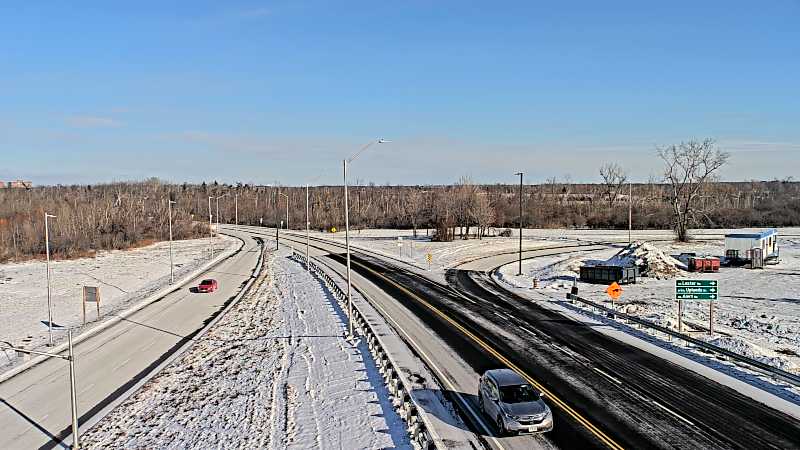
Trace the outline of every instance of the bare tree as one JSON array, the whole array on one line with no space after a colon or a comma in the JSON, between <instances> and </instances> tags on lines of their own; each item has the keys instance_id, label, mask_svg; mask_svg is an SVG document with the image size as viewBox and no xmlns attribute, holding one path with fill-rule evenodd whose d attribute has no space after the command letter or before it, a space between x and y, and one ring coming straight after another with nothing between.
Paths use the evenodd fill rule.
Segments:
<instances>
[{"instance_id":1,"label":"bare tree","mask_svg":"<svg viewBox=\"0 0 800 450\"><path fill-rule=\"evenodd\" d=\"M603 189L602 194L608 203L609 207L613 205L619 195L622 187L627 180L627 175L622 167L615 163L607 163L600 167L599 172L603 181L602 184Z\"/></svg>"},{"instance_id":2,"label":"bare tree","mask_svg":"<svg viewBox=\"0 0 800 450\"><path fill-rule=\"evenodd\" d=\"M412 189L405 197L405 212L407 217L410 221L413 229L413 234L416 239L417 236L417 229L420 213L422 212L423 200L424 200L422 192L417 189Z\"/></svg>"},{"instance_id":3,"label":"bare tree","mask_svg":"<svg viewBox=\"0 0 800 450\"><path fill-rule=\"evenodd\" d=\"M471 211L472 217L475 222L478 226L478 238L481 239L486 234L486 230L495 220L495 210L488 197L488 193L482 191L477 193L477 197L474 205Z\"/></svg>"},{"instance_id":4,"label":"bare tree","mask_svg":"<svg viewBox=\"0 0 800 450\"><path fill-rule=\"evenodd\" d=\"M714 173L728 161L729 154L720 150L712 139L706 139L702 142L690 141L658 149L658 156L665 162L664 178L670 189L668 196L673 218L673 228L679 241L684 242L688 240L688 228L697 222L699 214L707 216L708 211L700 211L697 206L697 199L708 183L714 180Z\"/></svg>"}]
</instances>

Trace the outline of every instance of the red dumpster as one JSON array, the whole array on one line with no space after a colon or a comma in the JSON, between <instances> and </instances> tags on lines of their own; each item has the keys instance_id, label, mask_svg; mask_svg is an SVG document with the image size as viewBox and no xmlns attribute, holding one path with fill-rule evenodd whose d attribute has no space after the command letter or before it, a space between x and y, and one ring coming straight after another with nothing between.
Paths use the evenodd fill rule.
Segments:
<instances>
[{"instance_id":1,"label":"red dumpster","mask_svg":"<svg viewBox=\"0 0 800 450\"><path fill-rule=\"evenodd\" d=\"M720 262L719 258L713 257L693 257L689 258L689 262L688 267L690 272L718 272L720 267Z\"/></svg>"}]
</instances>

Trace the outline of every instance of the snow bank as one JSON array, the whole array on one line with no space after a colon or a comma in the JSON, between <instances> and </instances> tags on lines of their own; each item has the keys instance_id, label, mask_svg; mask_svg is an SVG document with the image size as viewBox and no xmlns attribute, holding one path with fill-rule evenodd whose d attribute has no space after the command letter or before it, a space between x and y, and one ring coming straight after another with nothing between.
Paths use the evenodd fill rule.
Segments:
<instances>
[{"instance_id":1,"label":"snow bank","mask_svg":"<svg viewBox=\"0 0 800 450\"><path fill-rule=\"evenodd\" d=\"M83 434L86 448L277 448L300 449L340 448L411 448L402 420L393 409L388 392L369 353L345 340L343 313L325 288L300 265L281 256L272 255L262 278L256 281L255 289L236 305L183 355L97 425Z\"/></svg>"},{"instance_id":2,"label":"snow bank","mask_svg":"<svg viewBox=\"0 0 800 450\"><path fill-rule=\"evenodd\" d=\"M687 269L686 265L678 260L666 254L658 248L650 243L639 241L635 241L624 248L618 253L604 263L605 265L626 266L635 266L639 267L641 275L660 279L665 278L673 278L681 273L681 271Z\"/></svg>"},{"instance_id":3,"label":"snow bank","mask_svg":"<svg viewBox=\"0 0 800 450\"><path fill-rule=\"evenodd\" d=\"M798 367L792 362L782 357L778 356L773 352L764 348L755 345L741 338L726 336L707 339L708 342L733 352L759 361L781 369L787 371L796 372Z\"/></svg>"}]
</instances>

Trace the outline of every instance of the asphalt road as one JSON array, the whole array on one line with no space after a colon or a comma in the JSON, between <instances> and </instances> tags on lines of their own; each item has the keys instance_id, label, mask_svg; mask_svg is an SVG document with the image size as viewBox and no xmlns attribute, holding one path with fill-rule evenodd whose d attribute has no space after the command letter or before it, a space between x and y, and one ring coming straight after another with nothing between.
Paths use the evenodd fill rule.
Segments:
<instances>
[{"instance_id":1,"label":"asphalt road","mask_svg":"<svg viewBox=\"0 0 800 450\"><path fill-rule=\"evenodd\" d=\"M561 448L613 447L634 448L797 448L800 441L800 424L797 420L691 371L597 332L587 326L540 307L499 287L484 272L454 271L448 274L449 286L444 286L367 252L354 251L353 268L359 274L386 292L451 348L458 349L459 357L477 374L489 368L513 365L553 394L550 403L563 403L567 408L555 407L556 427L548 436L549 442ZM333 252L342 251L337 245L317 243L313 243ZM332 259L341 261L341 256L332 255ZM500 256L513 261L513 255Z\"/></svg>"},{"instance_id":2,"label":"asphalt road","mask_svg":"<svg viewBox=\"0 0 800 450\"><path fill-rule=\"evenodd\" d=\"M354 270L352 279L354 287L371 301L373 305L389 322L405 341L409 343L417 354L437 377L442 385L444 395L456 405L462 413L462 417L466 422L465 426L484 442L487 448L501 450L530 450L555 448L548 439L540 435L528 435L499 437L491 421L479 412L476 395L479 375L471 363L462 358L461 345L470 345L464 336L454 331L448 335L448 342L444 341L441 336L417 316L418 312L408 308L394 297L395 293L387 290ZM341 249L335 244L311 240L310 256L319 260L340 274L344 275L344 267L338 254ZM290 245L301 253L305 253L305 241L303 237L281 233L281 245ZM265 238L272 237L274 242L274 229L270 231L256 228L247 228L252 232L258 233ZM449 418L438 418L444 421L449 422Z\"/></svg>"},{"instance_id":3,"label":"asphalt road","mask_svg":"<svg viewBox=\"0 0 800 450\"><path fill-rule=\"evenodd\" d=\"M78 407L81 425L91 421L99 412L109 407L136 382L147 376L163 361L185 344L235 296L250 277L260 255L260 247L250 234L231 231L227 233L241 238L246 243L241 251L229 257L204 274L188 282L180 288L75 346ZM19 374L0 384L0 449L68 448L72 441L61 442L71 431L70 402L68 368L66 361L54 357ZM219 280L219 289L212 294L190 293L190 287L197 285L201 279L210 277Z\"/></svg>"}]
</instances>

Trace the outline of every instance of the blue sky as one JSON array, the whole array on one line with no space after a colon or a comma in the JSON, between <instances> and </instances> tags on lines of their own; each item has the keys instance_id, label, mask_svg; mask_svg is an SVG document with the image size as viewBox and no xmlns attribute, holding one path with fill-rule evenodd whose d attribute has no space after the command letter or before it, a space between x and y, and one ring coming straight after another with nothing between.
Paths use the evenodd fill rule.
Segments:
<instances>
[{"instance_id":1,"label":"blue sky","mask_svg":"<svg viewBox=\"0 0 800 450\"><path fill-rule=\"evenodd\" d=\"M574 181L597 181L599 164L618 161L640 181L661 172L654 148L690 139L715 138L733 157L722 175L728 180L796 177L800 151L800 2L780 0L768 2L446 2L442 1L370 2L130 2L128 6L101 2L2 2L0 11L0 179L25 178L39 184L100 182L157 176L172 181L210 180L292 184L339 182L341 160L373 138L384 137L393 141L370 150L352 164L352 178L381 183L448 183L465 174L484 182L514 181L513 172L526 171L531 182L568 176Z\"/></svg>"}]
</instances>

